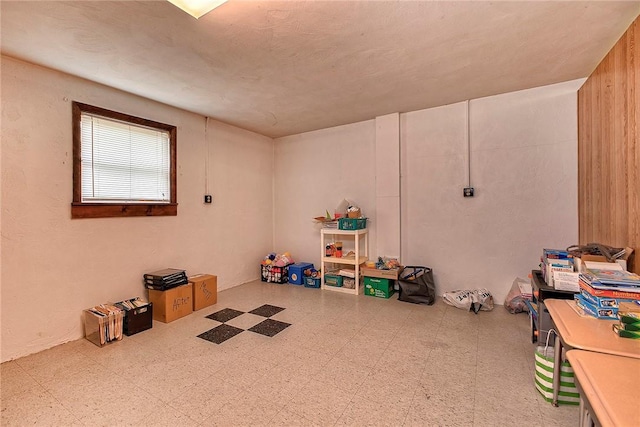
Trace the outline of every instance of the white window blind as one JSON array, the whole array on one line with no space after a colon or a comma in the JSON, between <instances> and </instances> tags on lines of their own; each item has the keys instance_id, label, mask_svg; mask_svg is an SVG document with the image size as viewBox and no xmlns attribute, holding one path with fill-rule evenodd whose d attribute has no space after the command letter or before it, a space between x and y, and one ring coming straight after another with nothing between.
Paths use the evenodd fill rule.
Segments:
<instances>
[{"instance_id":1,"label":"white window blind","mask_svg":"<svg viewBox=\"0 0 640 427\"><path fill-rule=\"evenodd\" d=\"M111 203L170 203L170 136L168 132L135 125L85 113L81 114L81 156L82 202Z\"/></svg>"}]
</instances>

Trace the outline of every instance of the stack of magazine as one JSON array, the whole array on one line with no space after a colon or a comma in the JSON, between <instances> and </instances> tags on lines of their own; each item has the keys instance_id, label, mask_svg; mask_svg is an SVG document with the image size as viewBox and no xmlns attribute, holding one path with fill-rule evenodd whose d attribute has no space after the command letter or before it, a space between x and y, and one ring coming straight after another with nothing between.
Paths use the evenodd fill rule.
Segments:
<instances>
[{"instance_id":1,"label":"stack of magazine","mask_svg":"<svg viewBox=\"0 0 640 427\"><path fill-rule=\"evenodd\" d=\"M149 289L164 291L188 283L188 279L185 270L169 268L151 273L144 274L145 287Z\"/></svg>"},{"instance_id":2,"label":"stack of magazine","mask_svg":"<svg viewBox=\"0 0 640 427\"><path fill-rule=\"evenodd\" d=\"M619 269L585 269L581 275L580 279L584 281L588 285L595 289L640 292L640 275Z\"/></svg>"}]
</instances>

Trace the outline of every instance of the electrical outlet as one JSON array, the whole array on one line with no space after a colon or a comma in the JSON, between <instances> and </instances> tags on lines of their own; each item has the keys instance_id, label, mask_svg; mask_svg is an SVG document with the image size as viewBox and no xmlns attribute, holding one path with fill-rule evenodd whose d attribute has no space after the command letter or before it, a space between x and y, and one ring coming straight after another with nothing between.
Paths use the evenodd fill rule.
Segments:
<instances>
[{"instance_id":1,"label":"electrical outlet","mask_svg":"<svg viewBox=\"0 0 640 427\"><path fill-rule=\"evenodd\" d=\"M472 187L466 187L465 189L464 187L463 193L464 197L473 197L474 195L474 188Z\"/></svg>"},{"instance_id":2,"label":"electrical outlet","mask_svg":"<svg viewBox=\"0 0 640 427\"><path fill-rule=\"evenodd\" d=\"M210 195L205 195L204 198L204 203L209 204L213 203L212 202L212 196Z\"/></svg>"}]
</instances>

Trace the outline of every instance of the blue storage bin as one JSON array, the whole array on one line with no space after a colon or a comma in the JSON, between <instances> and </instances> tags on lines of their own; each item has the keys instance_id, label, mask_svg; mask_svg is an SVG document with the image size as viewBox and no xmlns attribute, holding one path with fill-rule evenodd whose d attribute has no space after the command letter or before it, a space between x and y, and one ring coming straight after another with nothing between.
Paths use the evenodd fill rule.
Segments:
<instances>
[{"instance_id":1,"label":"blue storage bin","mask_svg":"<svg viewBox=\"0 0 640 427\"><path fill-rule=\"evenodd\" d=\"M313 268L313 264L307 263L297 263L289 266L288 273L288 280L290 284L300 285L304 285L304 270Z\"/></svg>"},{"instance_id":2,"label":"blue storage bin","mask_svg":"<svg viewBox=\"0 0 640 427\"><path fill-rule=\"evenodd\" d=\"M318 277L311 277L309 276L304 278L304 286L308 288L320 288L321 286L321 279Z\"/></svg>"}]
</instances>

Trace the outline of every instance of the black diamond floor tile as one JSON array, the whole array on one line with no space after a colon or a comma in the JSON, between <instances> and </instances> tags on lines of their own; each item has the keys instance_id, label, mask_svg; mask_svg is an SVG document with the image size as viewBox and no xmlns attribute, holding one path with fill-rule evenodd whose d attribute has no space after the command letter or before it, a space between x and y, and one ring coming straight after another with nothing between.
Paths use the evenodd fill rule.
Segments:
<instances>
[{"instance_id":1,"label":"black diamond floor tile","mask_svg":"<svg viewBox=\"0 0 640 427\"><path fill-rule=\"evenodd\" d=\"M291 324L271 319L267 319L262 322L248 329L248 330L265 336L272 337L274 336L289 326Z\"/></svg>"},{"instance_id":2,"label":"black diamond floor tile","mask_svg":"<svg viewBox=\"0 0 640 427\"><path fill-rule=\"evenodd\" d=\"M218 321L223 323L228 321L245 313L244 312L228 308L226 308L205 317L207 318Z\"/></svg>"},{"instance_id":3,"label":"black diamond floor tile","mask_svg":"<svg viewBox=\"0 0 640 427\"><path fill-rule=\"evenodd\" d=\"M220 344L229 339L237 335L243 331L243 329L237 328L226 324L222 324L197 336L198 337L217 344Z\"/></svg>"},{"instance_id":4,"label":"black diamond floor tile","mask_svg":"<svg viewBox=\"0 0 640 427\"><path fill-rule=\"evenodd\" d=\"M284 310L284 308L266 304L251 311L249 313L265 317L270 317Z\"/></svg>"}]
</instances>

